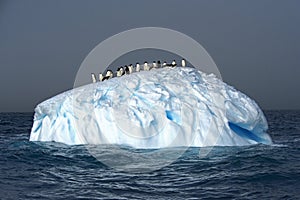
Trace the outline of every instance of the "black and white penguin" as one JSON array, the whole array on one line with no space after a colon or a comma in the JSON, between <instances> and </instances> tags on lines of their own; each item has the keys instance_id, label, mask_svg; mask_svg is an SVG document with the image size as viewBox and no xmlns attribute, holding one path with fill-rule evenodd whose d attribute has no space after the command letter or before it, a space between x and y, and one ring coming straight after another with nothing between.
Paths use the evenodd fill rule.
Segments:
<instances>
[{"instance_id":1,"label":"black and white penguin","mask_svg":"<svg viewBox=\"0 0 300 200\"><path fill-rule=\"evenodd\" d=\"M144 71L149 71L150 69L150 68L147 62L144 62Z\"/></svg>"},{"instance_id":2,"label":"black and white penguin","mask_svg":"<svg viewBox=\"0 0 300 200\"><path fill-rule=\"evenodd\" d=\"M154 61L153 60L152 68L157 68L157 63Z\"/></svg>"},{"instance_id":3,"label":"black and white penguin","mask_svg":"<svg viewBox=\"0 0 300 200\"><path fill-rule=\"evenodd\" d=\"M176 61L174 59L171 64L173 66L171 67L176 67L177 65L176 66Z\"/></svg>"},{"instance_id":4,"label":"black and white penguin","mask_svg":"<svg viewBox=\"0 0 300 200\"><path fill-rule=\"evenodd\" d=\"M140 64L138 63L136 63L136 72L139 72L140 70Z\"/></svg>"},{"instance_id":5,"label":"black and white penguin","mask_svg":"<svg viewBox=\"0 0 300 200\"><path fill-rule=\"evenodd\" d=\"M117 77L121 77L122 75L122 69L121 71L122 67L120 67L118 68L116 73Z\"/></svg>"},{"instance_id":6,"label":"black and white penguin","mask_svg":"<svg viewBox=\"0 0 300 200\"><path fill-rule=\"evenodd\" d=\"M102 82L103 81L103 77L104 78L102 73L99 73L99 81Z\"/></svg>"},{"instance_id":7,"label":"black and white penguin","mask_svg":"<svg viewBox=\"0 0 300 200\"><path fill-rule=\"evenodd\" d=\"M162 66L162 67L166 67L167 66L167 62L165 60Z\"/></svg>"},{"instance_id":8,"label":"black and white penguin","mask_svg":"<svg viewBox=\"0 0 300 200\"><path fill-rule=\"evenodd\" d=\"M128 68L129 68L129 74L132 74L134 69L133 65L131 63Z\"/></svg>"},{"instance_id":9,"label":"black and white penguin","mask_svg":"<svg viewBox=\"0 0 300 200\"><path fill-rule=\"evenodd\" d=\"M111 70L107 70L106 76L110 76L110 78L113 78L113 71Z\"/></svg>"},{"instance_id":10,"label":"black and white penguin","mask_svg":"<svg viewBox=\"0 0 300 200\"><path fill-rule=\"evenodd\" d=\"M93 73L91 73L91 75L92 83L96 83L97 82L96 75Z\"/></svg>"},{"instance_id":11,"label":"black and white penguin","mask_svg":"<svg viewBox=\"0 0 300 200\"><path fill-rule=\"evenodd\" d=\"M161 68L161 63L158 59L157 64L157 68Z\"/></svg>"},{"instance_id":12,"label":"black and white penguin","mask_svg":"<svg viewBox=\"0 0 300 200\"><path fill-rule=\"evenodd\" d=\"M104 78L101 80L103 81L113 78L113 72L111 70L107 70L106 74Z\"/></svg>"},{"instance_id":13,"label":"black and white penguin","mask_svg":"<svg viewBox=\"0 0 300 200\"><path fill-rule=\"evenodd\" d=\"M166 67L170 67L168 68L173 67L173 64L174 60L172 63L168 63L164 62L164 66ZM176 63L175 62L175 64L176 64Z\"/></svg>"},{"instance_id":14,"label":"black and white penguin","mask_svg":"<svg viewBox=\"0 0 300 200\"><path fill-rule=\"evenodd\" d=\"M124 67L121 67L120 71L121 69L121 76L125 75L125 72Z\"/></svg>"},{"instance_id":15,"label":"black and white penguin","mask_svg":"<svg viewBox=\"0 0 300 200\"><path fill-rule=\"evenodd\" d=\"M186 67L186 63L185 59L182 59L181 61L181 65L182 67Z\"/></svg>"},{"instance_id":16,"label":"black and white penguin","mask_svg":"<svg viewBox=\"0 0 300 200\"><path fill-rule=\"evenodd\" d=\"M126 64L124 67L125 74L128 75L129 73L129 68Z\"/></svg>"}]
</instances>

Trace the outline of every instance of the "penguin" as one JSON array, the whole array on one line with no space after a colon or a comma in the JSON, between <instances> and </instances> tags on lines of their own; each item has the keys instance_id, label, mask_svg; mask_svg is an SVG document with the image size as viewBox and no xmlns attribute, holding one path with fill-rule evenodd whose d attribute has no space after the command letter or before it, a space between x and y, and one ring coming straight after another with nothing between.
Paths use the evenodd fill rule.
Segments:
<instances>
[{"instance_id":1,"label":"penguin","mask_svg":"<svg viewBox=\"0 0 300 200\"><path fill-rule=\"evenodd\" d=\"M169 68L174 66L170 63L168 63L165 61L163 65L165 67L169 67ZM173 60L172 64L174 62Z\"/></svg>"},{"instance_id":2,"label":"penguin","mask_svg":"<svg viewBox=\"0 0 300 200\"><path fill-rule=\"evenodd\" d=\"M181 61L181 65L182 67L186 67L186 63L185 59L182 59Z\"/></svg>"},{"instance_id":3,"label":"penguin","mask_svg":"<svg viewBox=\"0 0 300 200\"><path fill-rule=\"evenodd\" d=\"M149 71L150 69L150 67L149 67L147 62L145 60L144 65L144 71Z\"/></svg>"},{"instance_id":4,"label":"penguin","mask_svg":"<svg viewBox=\"0 0 300 200\"><path fill-rule=\"evenodd\" d=\"M99 73L99 81L102 82L103 81L103 77L104 78L102 73Z\"/></svg>"},{"instance_id":5,"label":"penguin","mask_svg":"<svg viewBox=\"0 0 300 200\"><path fill-rule=\"evenodd\" d=\"M125 74L128 75L129 73L129 68L126 64L124 67Z\"/></svg>"},{"instance_id":6,"label":"penguin","mask_svg":"<svg viewBox=\"0 0 300 200\"><path fill-rule=\"evenodd\" d=\"M172 67L176 67L176 61L174 59L171 64Z\"/></svg>"},{"instance_id":7,"label":"penguin","mask_svg":"<svg viewBox=\"0 0 300 200\"><path fill-rule=\"evenodd\" d=\"M105 77L102 79L103 81L106 80L113 78L113 72L111 70L107 70Z\"/></svg>"},{"instance_id":8,"label":"penguin","mask_svg":"<svg viewBox=\"0 0 300 200\"><path fill-rule=\"evenodd\" d=\"M96 83L97 81L96 76L93 72L91 75L92 81L92 83Z\"/></svg>"},{"instance_id":9,"label":"penguin","mask_svg":"<svg viewBox=\"0 0 300 200\"><path fill-rule=\"evenodd\" d=\"M165 60L162 66L162 67L166 67L167 66L167 62Z\"/></svg>"},{"instance_id":10,"label":"penguin","mask_svg":"<svg viewBox=\"0 0 300 200\"><path fill-rule=\"evenodd\" d=\"M140 72L140 64L138 63L136 63L136 72Z\"/></svg>"},{"instance_id":11,"label":"penguin","mask_svg":"<svg viewBox=\"0 0 300 200\"><path fill-rule=\"evenodd\" d=\"M133 65L131 63L128 68L129 68L129 74L132 74L134 69L133 70Z\"/></svg>"},{"instance_id":12,"label":"penguin","mask_svg":"<svg viewBox=\"0 0 300 200\"><path fill-rule=\"evenodd\" d=\"M155 61L153 61L152 68L157 68L157 65Z\"/></svg>"},{"instance_id":13,"label":"penguin","mask_svg":"<svg viewBox=\"0 0 300 200\"><path fill-rule=\"evenodd\" d=\"M125 75L125 71L123 67L122 66L120 70L121 72L121 76Z\"/></svg>"},{"instance_id":14,"label":"penguin","mask_svg":"<svg viewBox=\"0 0 300 200\"><path fill-rule=\"evenodd\" d=\"M113 78L113 71L112 70L108 70L106 74L106 76L109 76L109 78Z\"/></svg>"},{"instance_id":15,"label":"penguin","mask_svg":"<svg viewBox=\"0 0 300 200\"><path fill-rule=\"evenodd\" d=\"M157 64L157 68L161 68L161 63L158 59Z\"/></svg>"},{"instance_id":16,"label":"penguin","mask_svg":"<svg viewBox=\"0 0 300 200\"><path fill-rule=\"evenodd\" d=\"M122 67L120 67L118 68L116 73L117 77L121 77L122 75L122 69L121 71Z\"/></svg>"}]
</instances>

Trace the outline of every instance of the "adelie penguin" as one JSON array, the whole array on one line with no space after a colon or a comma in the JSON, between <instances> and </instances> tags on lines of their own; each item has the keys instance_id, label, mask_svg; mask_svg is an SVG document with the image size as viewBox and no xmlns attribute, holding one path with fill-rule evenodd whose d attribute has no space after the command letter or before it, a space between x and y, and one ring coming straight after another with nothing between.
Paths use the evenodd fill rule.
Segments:
<instances>
[{"instance_id":1,"label":"adelie penguin","mask_svg":"<svg viewBox=\"0 0 300 200\"><path fill-rule=\"evenodd\" d=\"M181 65L182 67L186 67L186 63L185 59L182 59L181 61Z\"/></svg>"},{"instance_id":2,"label":"adelie penguin","mask_svg":"<svg viewBox=\"0 0 300 200\"><path fill-rule=\"evenodd\" d=\"M176 66L176 61L174 59L171 64L172 67L176 67L177 65Z\"/></svg>"},{"instance_id":3,"label":"adelie penguin","mask_svg":"<svg viewBox=\"0 0 300 200\"><path fill-rule=\"evenodd\" d=\"M102 82L103 81L103 77L104 78L102 73L99 73L99 81Z\"/></svg>"},{"instance_id":4,"label":"adelie penguin","mask_svg":"<svg viewBox=\"0 0 300 200\"><path fill-rule=\"evenodd\" d=\"M107 80L113 78L113 72L111 70L107 70L105 77L102 79L102 81Z\"/></svg>"},{"instance_id":5,"label":"adelie penguin","mask_svg":"<svg viewBox=\"0 0 300 200\"><path fill-rule=\"evenodd\" d=\"M144 71L149 71L150 69L150 68L147 62L144 62Z\"/></svg>"},{"instance_id":6,"label":"adelie penguin","mask_svg":"<svg viewBox=\"0 0 300 200\"><path fill-rule=\"evenodd\" d=\"M125 75L125 72L124 67L121 67L120 72L121 70L121 76Z\"/></svg>"},{"instance_id":7,"label":"adelie penguin","mask_svg":"<svg viewBox=\"0 0 300 200\"><path fill-rule=\"evenodd\" d=\"M91 73L91 75L92 83L96 83L97 82L96 75L93 73Z\"/></svg>"},{"instance_id":8,"label":"adelie penguin","mask_svg":"<svg viewBox=\"0 0 300 200\"><path fill-rule=\"evenodd\" d=\"M157 68L161 68L161 63L158 59L157 64Z\"/></svg>"},{"instance_id":9,"label":"adelie penguin","mask_svg":"<svg viewBox=\"0 0 300 200\"><path fill-rule=\"evenodd\" d=\"M126 75L130 74L130 71L128 66L126 65L125 64L124 69Z\"/></svg>"},{"instance_id":10,"label":"adelie penguin","mask_svg":"<svg viewBox=\"0 0 300 200\"><path fill-rule=\"evenodd\" d=\"M136 63L136 72L140 72L140 64L138 63Z\"/></svg>"},{"instance_id":11,"label":"adelie penguin","mask_svg":"<svg viewBox=\"0 0 300 200\"><path fill-rule=\"evenodd\" d=\"M164 62L163 67L173 67L173 64L174 60L171 64L166 62ZM176 66L176 63L175 64Z\"/></svg>"},{"instance_id":12,"label":"adelie penguin","mask_svg":"<svg viewBox=\"0 0 300 200\"><path fill-rule=\"evenodd\" d=\"M117 70L117 74L116 72L117 76L117 77L121 77L123 74L123 67L119 67Z\"/></svg>"},{"instance_id":13,"label":"adelie penguin","mask_svg":"<svg viewBox=\"0 0 300 200\"><path fill-rule=\"evenodd\" d=\"M152 68L157 68L157 63L154 61L153 60Z\"/></svg>"},{"instance_id":14,"label":"adelie penguin","mask_svg":"<svg viewBox=\"0 0 300 200\"><path fill-rule=\"evenodd\" d=\"M129 68L129 74L132 74L134 69L133 65L131 63L128 68Z\"/></svg>"},{"instance_id":15,"label":"adelie penguin","mask_svg":"<svg viewBox=\"0 0 300 200\"><path fill-rule=\"evenodd\" d=\"M166 67L167 66L167 62L165 60L162 66L162 67Z\"/></svg>"}]
</instances>

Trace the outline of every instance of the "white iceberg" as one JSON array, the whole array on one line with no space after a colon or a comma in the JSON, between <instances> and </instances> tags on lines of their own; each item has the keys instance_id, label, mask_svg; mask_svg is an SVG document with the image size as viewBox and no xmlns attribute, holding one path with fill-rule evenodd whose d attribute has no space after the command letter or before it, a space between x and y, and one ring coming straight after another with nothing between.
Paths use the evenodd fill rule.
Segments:
<instances>
[{"instance_id":1,"label":"white iceberg","mask_svg":"<svg viewBox=\"0 0 300 200\"><path fill-rule=\"evenodd\" d=\"M193 146L197 147L210 146L237 146L261 143L270 145L272 141L267 132L268 125L263 113L256 103L244 94L223 82L212 74L208 75L194 68L178 68L162 68L149 71L145 71L79 87L53 97L39 104L35 110L34 121L29 141L54 141L71 145L86 144L113 144L130 146L136 148L161 148L179 146Z\"/></svg>"}]
</instances>

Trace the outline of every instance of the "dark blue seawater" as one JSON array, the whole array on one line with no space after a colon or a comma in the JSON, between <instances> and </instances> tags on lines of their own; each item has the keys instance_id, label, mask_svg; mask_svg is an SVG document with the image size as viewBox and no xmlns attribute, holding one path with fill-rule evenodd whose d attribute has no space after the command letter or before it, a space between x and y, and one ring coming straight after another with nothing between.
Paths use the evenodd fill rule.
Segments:
<instances>
[{"instance_id":1,"label":"dark blue seawater","mask_svg":"<svg viewBox=\"0 0 300 200\"><path fill-rule=\"evenodd\" d=\"M91 155L85 146L71 146L55 143L28 142L33 117L33 113L0 113L0 199L300 199L300 111L269 111L265 113L269 123L269 132L275 144L270 146L264 145L257 145L242 147L216 147L205 157L199 158L199 148L190 148L179 158L173 163L155 171L144 173L134 174L115 170L103 164Z\"/></svg>"}]
</instances>

